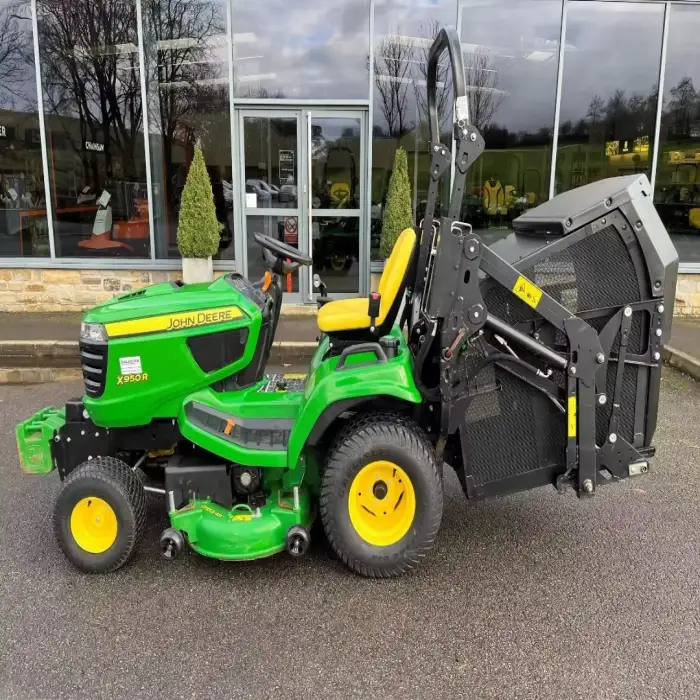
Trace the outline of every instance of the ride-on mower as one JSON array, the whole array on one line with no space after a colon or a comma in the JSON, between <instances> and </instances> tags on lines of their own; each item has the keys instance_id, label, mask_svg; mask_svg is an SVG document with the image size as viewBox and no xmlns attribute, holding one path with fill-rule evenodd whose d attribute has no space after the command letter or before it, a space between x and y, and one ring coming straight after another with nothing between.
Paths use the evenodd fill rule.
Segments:
<instances>
[{"instance_id":1,"label":"ride-on mower","mask_svg":"<svg viewBox=\"0 0 700 700\"><path fill-rule=\"evenodd\" d=\"M57 470L63 484L54 508L55 533L69 561L86 572L108 572L126 563L144 530L146 491L162 494L170 523L161 538L163 556L173 559L187 544L200 554L226 560L256 559L282 551L301 556L308 548L312 523L318 515L331 546L348 568L364 576L387 577L413 570L433 546L441 523L443 462L452 466L469 501L550 484L562 492L571 486L582 500L593 497L601 486L647 472L652 456L660 385L662 344L669 335L677 272L677 254L653 206L649 181L640 175L603 180L560 195L513 220L514 232L489 248L468 223L458 221L467 171L485 146L470 120L460 43L454 28L441 30L429 53L427 89L431 142L430 187L423 222L401 234L385 266L378 291L365 298L319 301L319 341L307 376L264 376L282 301L282 278L311 261L305 254L271 237L256 235L270 268L257 283L230 273L210 284L162 284L126 294L85 314L80 341L85 394L59 409L47 408L16 427L22 468L34 474ZM438 60L446 49L450 57L454 96L454 176L450 201L439 221L434 217L440 180L451 170L451 148L439 141L436 93Z\"/></svg>"}]
</instances>

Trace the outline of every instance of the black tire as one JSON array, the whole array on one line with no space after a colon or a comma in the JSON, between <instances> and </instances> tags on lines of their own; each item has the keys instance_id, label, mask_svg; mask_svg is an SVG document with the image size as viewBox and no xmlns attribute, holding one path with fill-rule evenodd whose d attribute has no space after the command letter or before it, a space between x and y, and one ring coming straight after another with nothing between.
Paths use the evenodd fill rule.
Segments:
<instances>
[{"instance_id":1,"label":"black tire","mask_svg":"<svg viewBox=\"0 0 700 700\"><path fill-rule=\"evenodd\" d=\"M54 529L59 545L70 562L77 568L87 573L107 573L122 567L130 557L143 534L146 522L146 496L139 476L125 463L113 457L99 457L82 464L70 473L64 482L63 487L56 500L54 510ZM91 553L78 545L71 530L71 516L76 505L82 500L91 497L102 499L110 506L116 516L117 530L116 537L107 550L99 553Z\"/></svg>"},{"instance_id":2,"label":"black tire","mask_svg":"<svg viewBox=\"0 0 700 700\"><path fill-rule=\"evenodd\" d=\"M339 559L353 571L363 576L384 578L401 575L415 569L433 547L441 523L443 503L441 472L435 450L420 427L413 421L399 414L385 412L366 414L349 425L330 450L325 465L320 494L320 512L328 540ZM356 476L366 465L378 460L387 460L399 466L410 479L415 493L415 514L407 533L397 542L384 546L369 543L361 537L351 520L349 501L351 487Z\"/></svg>"}]
</instances>

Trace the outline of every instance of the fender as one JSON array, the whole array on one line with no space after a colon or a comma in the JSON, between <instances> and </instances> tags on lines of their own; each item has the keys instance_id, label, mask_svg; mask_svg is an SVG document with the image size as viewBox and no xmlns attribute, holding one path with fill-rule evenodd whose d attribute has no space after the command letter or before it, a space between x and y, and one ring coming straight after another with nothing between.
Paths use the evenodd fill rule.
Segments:
<instances>
[{"instance_id":1,"label":"fender","mask_svg":"<svg viewBox=\"0 0 700 700\"><path fill-rule=\"evenodd\" d=\"M404 343L397 357L385 362L372 365L346 366L337 371L338 357L318 364L309 376L306 387L305 400L291 433L287 452L288 466L294 468L317 423L324 417L324 422L328 423L328 416L332 418L366 400L384 396L415 404L421 404L422 398L413 378L411 353ZM314 441L319 437L314 435Z\"/></svg>"}]
</instances>

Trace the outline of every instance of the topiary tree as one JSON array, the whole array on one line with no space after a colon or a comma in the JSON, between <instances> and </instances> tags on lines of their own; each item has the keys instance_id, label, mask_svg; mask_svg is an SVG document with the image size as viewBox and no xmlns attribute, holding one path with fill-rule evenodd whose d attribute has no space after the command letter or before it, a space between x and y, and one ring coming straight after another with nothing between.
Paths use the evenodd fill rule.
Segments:
<instances>
[{"instance_id":1,"label":"topiary tree","mask_svg":"<svg viewBox=\"0 0 700 700\"><path fill-rule=\"evenodd\" d=\"M204 157L200 147L195 145L194 156L190 166L181 199L177 235L178 248L183 258L210 258L218 252L220 240L220 227L216 215L210 178L206 169Z\"/></svg>"},{"instance_id":2,"label":"topiary tree","mask_svg":"<svg viewBox=\"0 0 700 700\"><path fill-rule=\"evenodd\" d=\"M411 195L408 172L406 151L402 148L398 148L395 154L392 173L390 178L385 207L383 214L382 228L380 242L380 254L383 259L388 258L398 237L402 231L413 226Z\"/></svg>"}]
</instances>

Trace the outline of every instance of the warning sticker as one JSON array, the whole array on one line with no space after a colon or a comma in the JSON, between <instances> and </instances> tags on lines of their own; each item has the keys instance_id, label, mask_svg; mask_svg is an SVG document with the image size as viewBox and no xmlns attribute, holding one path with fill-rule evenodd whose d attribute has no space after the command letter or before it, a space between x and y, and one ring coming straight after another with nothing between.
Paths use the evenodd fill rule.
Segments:
<instances>
[{"instance_id":1,"label":"warning sticker","mask_svg":"<svg viewBox=\"0 0 700 700\"><path fill-rule=\"evenodd\" d=\"M121 372L122 375L129 375L142 374L142 364L140 356L133 356L131 357L123 357L119 359Z\"/></svg>"},{"instance_id":2,"label":"warning sticker","mask_svg":"<svg viewBox=\"0 0 700 700\"><path fill-rule=\"evenodd\" d=\"M514 294L527 304L534 309L537 308L543 294L543 291L530 281L523 276L519 276L512 290Z\"/></svg>"}]
</instances>

